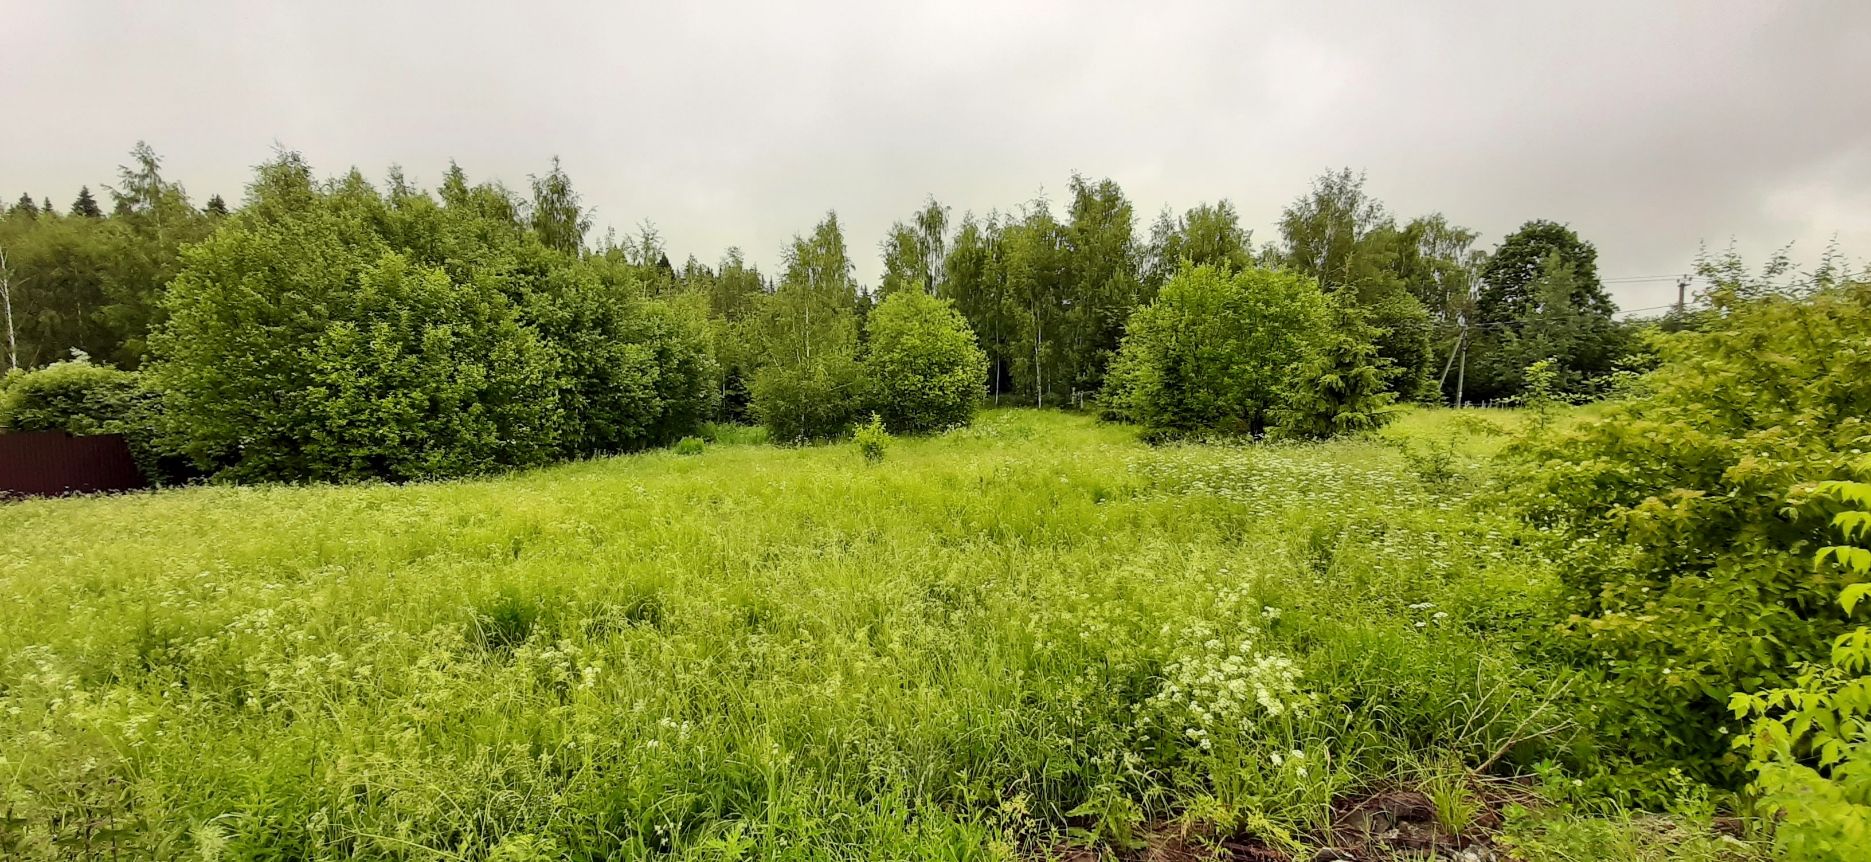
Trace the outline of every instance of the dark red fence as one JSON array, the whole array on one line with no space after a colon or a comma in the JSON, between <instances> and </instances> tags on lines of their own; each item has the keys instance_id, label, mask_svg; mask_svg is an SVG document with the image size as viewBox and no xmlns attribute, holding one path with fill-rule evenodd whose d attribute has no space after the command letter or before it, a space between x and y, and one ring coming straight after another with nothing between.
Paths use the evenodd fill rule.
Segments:
<instances>
[{"instance_id":1,"label":"dark red fence","mask_svg":"<svg viewBox=\"0 0 1871 862\"><path fill-rule=\"evenodd\" d=\"M22 432L0 434L0 497L25 496L58 496L75 493L130 490L145 487L147 482L137 467L124 437L120 435L75 436L61 432Z\"/></svg>"}]
</instances>

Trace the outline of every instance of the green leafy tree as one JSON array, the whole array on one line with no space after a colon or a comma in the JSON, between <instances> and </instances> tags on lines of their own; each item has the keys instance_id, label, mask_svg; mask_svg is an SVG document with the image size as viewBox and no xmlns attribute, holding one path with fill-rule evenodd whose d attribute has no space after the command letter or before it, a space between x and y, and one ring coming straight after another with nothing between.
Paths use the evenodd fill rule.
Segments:
<instances>
[{"instance_id":1,"label":"green leafy tree","mask_svg":"<svg viewBox=\"0 0 1871 862\"><path fill-rule=\"evenodd\" d=\"M898 221L880 245L885 268L879 291L879 297L887 297L899 292L924 290L927 274L923 253L916 230Z\"/></svg>"},{"instance_id":2,"label":"green leafy tree","mask_svg":"<svg viewBox=\"0 0 1871 862\"><path fill-rule=\"evenodd\" d=\"M551 169L545 176L532 176L531 227L547 247L564 253L575 254L583 249L585 235L591 227L590 213L582 207L578 194L573 190L570 178L562 168L559 158L554 156Z\"/></svg>"},{"instance_id":3,"label":"green leafy tree","mask_svg":"<svg viewBox=\"0 0 1871 862\"><path fill-rule=\"evenodd\" d=\"M970 213L965 215L943 263L943 282L945 292L968 322L989 361L988 392L996 402L1013 388L1014 355L1018 349L1019 309L1008 293L1001 253L1001 231L997 215L981 220Z\"/></svg>"},{"instance_id":4,"label":"green leafy tree","mask_svg":"<svg viewBox=\"0 0 1871 862\"><path fill-rule=\"evenodd\" d=\"M829 213L809 237L796 237L787 253L786 269L776 290L761 303L761 310L745 329L758 352L750 390L752 411L778 440L791 442L832 437L848 431L864 395L862 370L857 360L859 324L857 314L858 293L844 237L835 213Z\"/></svg>"},{"instance_id":5,"label":"green leafy tree","mask_svg":"<svg viewBox=\"0 0 1871 862\"><path fill-rule=\"evenodd\" d=\"M555 451L556 397L551 357L534 333L525 328L491 277L463 283L392 250L351 212L335 202L279 220L244 219L191 250L165 301L172 316L154 341L158 360L150 373L168 400L168 416L187 434L186 450L204 468L233 479L337 480L434 478L539 463Z\"/></svg>"},{"instance_id":6,"label":"green leafy tree","mask_svg":"<svg viewBox=\"0 0 1871 862\"><path fill-rule=\"evenodd\" d=\"M996 291L1013 309L1011 324L1017 334L1009 347L1014 391L1042 407L1048 395L1056 392L1068 376L1069 362L1063 342L1066 326L1063 311L1070 301L1072 275L1065 228L1051 214L1047 200L1036 200L1020 221L1005 225L998 236Z\"/></svg>"},{"instance_id":7,"label":"green leafy tree","mask_svg":"<svg viewBox=\"0 0 1871 862\"><path fill-rule=\"evenodd\" d=\"M743 421L749 418L751 377L762 359L760 345L745 335L767 296L767 284L757 267L747 264L740 249L730 248L721 261L714 279L710 282L707 297L709 318L714 346L712 352L719 366L720 395L718 401L721 418L731 421Z\"/></svg>"},{"instance_id":8,"label":"green leafy tree","mask_svg":"<svg viewBox=\"0 0 1871 862\"><path fill-rule=\"evenodd\" d=\"M140 364L147 353L147 334L162 321L161 295L180 267L182 247L203 240L214 226L190 204L185 188L162 175L162 161L148 144L140 140L131 152L131 163L119 166L118 184L109 188L113 201L113 214L109 221L122 232L106 237L106 244L114 244L97 316L112 347L97 353L130 368Z\"/></svg>"},{"instance_id":9,"label":"green leafy tree","mask_svg":"<svg viewBox=\"0 0 1871 862\"><path fill-rule=\"evenodd\" d=\"M1402 245L1397 267L1404 286L1432 316L1443 323L1455 323L1472 316L1475 290L1484 255L1473 247L1479 235L1472 230L1450 223L1442 213L1411 219L1401 232Z\"/></svg>"},{"instance_id":10,"label":"green leafy tree","mask_svg":"<svg viewBox=\"0 0 1871 862\"><path fill-rule=\"evenodd\" d=\"M1413 238L1397 228L1382 204L1364 191L1365 176L1353 174L1349 168L1319 176L1311 190L1285 208L1280 223L1284 245L1279 257L1282 267L1315 277L1328 293L1346 293L1364 309L1366 320L1378 330L1375 340L1380 357L1395 369L1390 384L1404 399L1426 396L1434 360L1432 324L1429 312L1412 292L1406 276L1418 250Z\"/></svg>"},{"instance_id":11,"label":"green leafy tree","mask_svg":"<svg viewBox=\"0 0 1871 862\"><path fill-rule=\"evenodd\" d=\"M1555 256L1573 274L1571 304L1582 311L1608 317L1617 309L1598 278L1596 248L1563 224L1535 219L1503 239L1486 261L1480 272L1481 284L1476 303L1478 323L1512 324L1522 319L1538 301L1536 284L1548 270L1549 258Z\"/></svg>"},{"instance_id":12,"label":"green leafy tree","mask_svg":"<svg viewBox=\"0 0 1871 862\"><path fill-rule=\"evenodd\" d=\"M1201 204L1177 218L1165 209L1154 225L1145 258L1145 293L1150 295L1179 271L1183 262L1199 265L1211 264L1235 270L1244 270L1254 265L1251 232L1240 226L1237 212L1229 201L1223 200L1215 204Z\"/></svg>"},{"instance_id":13,"label":"green leafy tree","mask_svg":"<svg viewBox=\"0 0 1871 862\"><path fill-rule=\"evenodd\" d=\"M1276 409L1290 402L1305 373L1320 357L1331 313L1325 296L1308 276L1256 268L1237 272L1210 265L1188 267L1166 283L1154 301L1134 314L1102 398L1116 415L1141 423L1152 436L1168 437L1207 432L1242 434L1262 432L1269 424Z\"/></svg>"},{"instance_id":14,"label":"green leafy tree","mask_svg":"<svg viewBox=\"0 0 1871 862\"><path fill-rule=\"evenodd\" d=\"M937 299L919 291L907 291L887 297L866 319L868 339L865 367L872 381L872 404L889 429L896 432L924 432L968 424L985 389L987 361L967 323L948 300Z\"/></svg>"},{"instance_id":15,"label":"green leafy tree","mask_svg":"<svg viewBox=\"0 0 1871 862\"><path fill-rule=\"evenodd\" d=\"M1145 298L1141 277L1141 251L1136 240L1134 208L1117 184L1108 178L1094 182L1075 174L1067 185L1071 193L1070 218L1063 232L1064 280L1052 297L1055 302L1064 378L1061 382L1075 395L1093 393L1102 385L1105 369L1118 348L1126 320Z\"/></svg>"},{"instance_id":16,"label":"green leafy tree","mask_svg":"<svg viewBox=\"0 0 1871 862\"><path fill-rule=\"evenodd\" d=\"M1502 398L1521 392L1525 384L1522 371L1533 362L1551 359L1558 391L1579 396L1593 391L1596 382L1614 373L1618 361L1630 351L1626 330L1605 313L1580 303L1579 277L1572 264L1556 253L1548 255L1537 277L1527 286L1529 300L1520 307L1520 316L1509 325L1483 328L1476 337L1469 392L1477 398Z\"/></svg>"},{"instance_id":17,"label":"green leafy tree","mask_svg":"<svg viewBox=\"0 0 1871 862\"><path fill-rule=\"evenodd\" d=\"M1281 263L1285 268L1313 277L1328 291L1354 283L1360 269L1360 257L1367 256L1370 250L1360 246L1373 232L1391 226L1391 220L1383 205L1364 191L1365 176L1346 168L1317 177L1309 191L1293 201L1283 212L1279 223L1284 243Z\"/></svg>"},{"instance_id":18,"label":"green leafy tree","mask_svg":"<svg viewBox=\"0 0 1871 862\"><path fill-rule=\"evenodd\" d=\"M21 367L34 367L72 356L73 351L102 358L113 356L117 343L102 318L114 280L136 258L125 226L103 220L38 218L15 213L0 220L0 246L6 257L8 300L12 321L13 354Z\"/></svg>"},{"instance_id":19,"label":"green leafy tree","mask_svg":"<svg viewBox=\"0 0 1871 862\"><path fill-rule=\"evenodd\" d=\"M405 479L460 475L541 462L559 450L559 379L550 348L524 320L509 291L523 295L531 279L515 278L516 258L479 240L494 238L517 243L517 230L469 229L478 220L470 208L451 213L423 195L385 199L354 174L320 188L298 155L285 153L257 170L243 212L230 217L210 239L191 248L163 303L172 317L157 333L152 378L165 395L167 418L186 440L186 450L202 467L229 479Z\"/></svg>"},{"instance_id":20,"label":"green leafy tree","mask_svg":"<svg viewBox=\"0 0 1871 862\"><path fill-rule=\"evenodd\" d=\"M914 215L913 220L920 260L924 269L922 276L925 290L934 296L944 296L943 284L944 264L949 242L948 228L950 210L930 195L927 199L923 208Z\"/></svg>"},{"instance_id":21,"label":"green leafy tree","mask_svg":"<svg viewBox=\"0 0 1871 862\"><path fill-rule=\"evenodd\" d=\"M699 322L686 319L667 306L642 300L627 286L603 284L588 267L571 265L548 268L542 280L530 286L522 307L522 319L537 333L556 370L558 422L553 434L563 455L626 451L671 443L712 414L718 391L715 367Z\"/></svg>"},{"instance_id":22,"label":"green leafy tree","mask_svg":"<svg viewBox=\"0 0 1871 862\"><path fill-rule=\"evenodd\" d=\"M886 270L877 295L884 297L903 290L918 290L937 296L941 295L944 259L948 245L948 208L942 206L931 196L922 209L915 213L909 222L896 222L880 245Z\"/></svg>"}]
</instances>

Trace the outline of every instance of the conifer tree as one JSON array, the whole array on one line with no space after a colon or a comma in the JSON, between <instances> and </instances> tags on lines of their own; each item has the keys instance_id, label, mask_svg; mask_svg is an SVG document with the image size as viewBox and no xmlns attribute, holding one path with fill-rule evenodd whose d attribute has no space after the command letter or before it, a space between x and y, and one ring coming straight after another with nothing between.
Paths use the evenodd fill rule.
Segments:
<instances>
[{"instance_id":1,"label":"conifer tree","mask_svg":"<svg viewBox=\"0 0 1871 862\"><path fill-rule=\"evenodd\" d=\"M83 186L71 206L71 215L89 218L99 218L104 214L87 186Z\"/></svg>"}]
</instances>

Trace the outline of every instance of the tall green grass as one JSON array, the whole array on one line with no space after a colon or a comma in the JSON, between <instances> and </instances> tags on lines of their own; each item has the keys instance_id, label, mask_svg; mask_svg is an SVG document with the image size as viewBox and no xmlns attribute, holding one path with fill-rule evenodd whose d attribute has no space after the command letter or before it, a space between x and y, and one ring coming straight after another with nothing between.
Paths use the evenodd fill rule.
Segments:
<instances>
[{"instance_id":1,"label":"tall green grass","mask_svg":"<svg viewBox=\"0 0 1871 862\"><path fill-rule=\"evenodd\" d=\"M0 506L0 856L220 859L1015 858L1075 837L1122 846L1144 821L1179 818L1211 833L1249 830L1271 843L1304 844L1335 795L1406 773L1428 759L1505 764L1547 756L1566 726L1563 672L1522 657L1556 586L1531 533L1464 497L1476 483L1424 483L1383 439L1311 445L1143 447L1129 430L1059 413L996 409L965 430L898 441L871 467L849 446L710 445L698 456L661 452L561 466L497 479L403 486L206 488ZM1432 441L1454 428L1446 411L1412 414L1392 436ZM1460 471L1484 472L1489 431L1463 433Z\"/></svg>"}]
</instances>

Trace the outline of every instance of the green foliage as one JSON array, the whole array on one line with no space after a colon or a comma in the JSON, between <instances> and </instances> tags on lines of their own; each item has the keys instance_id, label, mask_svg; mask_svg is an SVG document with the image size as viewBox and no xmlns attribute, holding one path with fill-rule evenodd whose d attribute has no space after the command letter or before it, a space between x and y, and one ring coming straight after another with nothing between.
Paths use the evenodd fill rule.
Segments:
<instances>
[{"instance_id":1,"label":"green foliage","mask_svg":"<svg viewBox=\"0 0 1871 862\"><path fill-rule=\"evenodd\" d=\"M1251 231L1240 227L1238 214L1229 201L1223 200L1214 205L1201 204L1177 218L1165 209L1154 226L1147 251L1144 276L1148 291L1152 294L1179 271L1185 261L1194 265L1210 264L1232 270L1243 270L1254 266Z\"/></svg>"},{"instance_id":2,"label":"green foliage","mask_svg":"<svg viewBox=\"0 0 1871 862\"><path fill-rule=\"evenodd\" d=\"M666 304L636 299L634 284L606 285L583 267L556 267L528 294L522 307L525 318L555 360L558 408L556 435L560 450L568 455L623 451L665 444L688 432L713 412L720 391L702 323Z\"/></svg>"},{"instance_id":3,"label":"green foliage","mask_svg":"<svg viewBox=\"0 0 1871 862\"><path fill-rule=\"evenodd\" d=\"M584 236L591 224L588 211L583 208L577 194L572 188L570 180L555 155L552 160L552 169L543 177L535 176L531 182L533 194L530 221L531 227L545 246L564 253L575 254L583 248Z\"/></svg>"},{"instance_id":4,"label":"green foliage","mask_svg":"<svg viewBox=\"0 0 1871 862\"><path fill-rule=\"evenodd\" d=\"M701 437L687 436L679 440L674 447L675 452L680 455L689 456L699 455L703 453L706 445Z\"/></svg>"},{"instance_id":5,"label":"green foliage","mask_svg":"<svg viewBox=\"0 0 1871 862\"><path fill-rule=\"evenodd\" d=\"M796 443L830 439L844 435L862 412L868 389L863 366L852 357L833 353L803 364L767 366L755 373L751 386L751 410L775 442Z\"/></svg>"},{"instance_id":6,"label":"green foliage","mask_svg":"<svg viewBox=\"0 0 1871 862\"><path fill-rule=\"evenodd\" d=\"M1276 434L1284 437L1320 439L1375 430L1388 421L1395 409L1396 394L1386 387L1387 366L1372 339L1378 333L1365 321L1363 311L1342 301L1331 302L1331 323L1319 352L1302 367L1284 403L1275 410Z\"/></svg>"},{"instance_id":7,"label":"green foliage","mask_svg":"<svg viewBox=\"0 0 1871 862\"><path fill-rule=\"evenodd\" d=\"M1506 323L1481 330L1473 339L1469 364L1469 393L1478 398L1501 398L1524 392L1528 382L1521 374L1533 362L1546 360L1554 375L1552 390L1578 396L1597 394L1606 387L1631 347L1631 330L1611 320L1608 302L1600 304L1583 295L1582 276L1558 253L1549 254L1535 278L1525 285L1526 299L1509 304L1517 310L1517 316Z\"/></svg>"},{"instance_id":8,"label":"green foliage","mask_svg":"<svg viewBox=\"0 0 1871 862\"><path fill-rule=\"evenodd\" d=\"M1479 235L1474 231L1451 223L1440 212L1427 216L1412 219L1401 231L1397 272L1405 290L1415 297L1429 314L1444 322L1455 321L1468 311L1482 254L1472 247Z\"/></svg>"},{"instance_id":9,"label":"green foliage","mask_svg":"<svg viewBox=\"0 0 1871 862\"><path fill-rule=\"evenodd\" d=\"M1329 321L1329 305L1311 278L1263 269L1233 272L1210 265L1188 267L1164 285L1154 302L1134 314L1102 399L1113 413L1140 423L1154 436L1176 436L1202 432L1233 434L1259 433L1294 393L1309 366L1322 357L1320 339Z\"/></svg>"},{"instance_id":10,"label":"green foliage","mask_svg":"<svg viewBox=\"0 0 1871 862\"><path fill-rule=\"evenodd\" d=\"M112 191L114 211L105 217L86 188L75 203L73 217L15 211L0 220L0 256L4 262L20 365L30 368L71 357L74 351L127 368L134 368L145 358L147 333L162 318L158 298L179 265L180 248L204 237L213 225L191 206L183 189L163 176L159 157L140 142L132 154L132 164L119 169L119 184Z\"/></svg>"},{"instance_id":11,"label":"green foliage","mask_svg":"<svg viewBox=\"0 0 1871 862\"><path fill-rule=\"evenodd\" d=\"M560 169L538 181L531 225L521 222L515 197L498 186L469 186L459 167L450 167L439 202L392 172L387 192L379 192L357 173L318 184L301 158L289 153L258 169L243 211L221 221L214 235L191 249L163 304L171 318L158 334L152 381L164 394L171 425L196 463L226 479L342 480L431 478L476 474L564 457L668 444L712 414L721 390L705 324L682 304L644 301L636 269L576 258L546 243L578 245L577 198Z\"/></svg>"},{"instance_id":12,"label":"green foliage","mask_svg":"<svg viewBox=\"0 0 1871 862\"><path fill-rule=\"evenodd\" d=\"M0 378L0 430L21 431L62 431L76 435L122 433L119 426L127 417L140 410L139 403L148 397L134 374L105 366L94 365L84 358L55 363L32 371L13 371Z\"/></svg>"},{"instance_id":13,"label":"green foliage","mask_svg":"<svg viewBox=\"0 0 1871 862\"><path fill-rule=\"evenodd\" d=\"M1534 418L1533 428L1534 432L1543 432L1550 428L1557 409L1565 402L1559 390L1560 373L1553 359L1547 358L1532 362L1524 372L1524 386L1517 402L1527 408Z\"/></svg>"},{"instance_id":14,"label":"green foliage","mask_svg":"<svg viewBox=\"0 0 1871 862\"><path fill-rule=\"evenodd\" d=\"M762 445L769 442L769 431L763 426L758 425L715 422L704 422L700 428L701 437L709 443L724 445Z\"/></svg>"},{"instance_id":15,"label":"green foliage","mask_svg":"<svg viewBox=\"0 0 1871 862\"><path fill-rule=\"evenodd\" d=\"M488 279L461 283L362 237L350 238L341 212L312 212L275 224L250 222L224 229L193 250L165 299L172 318L155 343L159 360L151 372L170 404L169 416L187 436L186 450L202 465L232 479L338 480L431 478L485 472L499 467L541 463L554 451L556 410L552 357Z\"/></svg>"},{"instance_id":16,"label":"green foliage","mask_svg":"<svg viewBox=\"0 0 1871 862\"><path fill-rule=\"evenodd\" d=\"M1736 719L1755 718L1751 731L1737 738L1736 746L1749 752L1749 769L1755 774L1750 789L1759 794L1759 805L1775 819L1775 847L1788 859L1840 862L1859 858L1871 841L1871 628L1861 626L1835 638L1828 662L1807 663L1789 686L1756 693L1736 693L1729 703ZM1849 544L1820 548L1815 564L1823 567L1833 560L1853 581L1843 589L1839 604L1848 615L1871 593L1871 551L1862 546L1871 538L1871 484L1839 481L1822 484L1814 496L1841 501L1852 507L1835 515L1831 521Z\"/></svg>"},{"instance_id":17,"label":"green foliage","mask_svg":"<svg viewBox=\"0 0 1871 862\"><path fill-rule=\"evenodd\" d=\"M1732 694L1789 685L1788 669L1820 659L1847 623L1833 599L1849 581L1838 572L1814 572L1810 556L1827 538L1812 483L1851 476L1852 465L1871 437L1867 408L1871 399L1871 284L1846 284L1804 295L1745 298L1725 289L1711 295L1716 310L1702 329L1663 336L1658 342L1661 362L1634 399L1610 405L1583 423L1555 423L1520 449L1525 467L1513 480L1527 516L1571 542L1563 566L1576 597L1563 639L1602 679L1597 718L1604 746L1652 770L1675 764L1700 779L1738 785L1742 763L1731 751L1725 706Z\"/></svg>"},{"instance_id":18,"label":"green foliage","mask_svg":"<svg viewBox=\"0 0 1871 862\"><path fill-rule=\"evenodd\" d=\"M1284 245L1278 256L1281 267L1315 277L1328 293L1348 295L1364 312L1365 320L1378 330L1372 337L1379 356L1392 371L1386 384L1404 400L1427 397L1436 353L1432 348L1432 314L1451 320L1462 313L1473 264L1468 248L1474 233L1448 223L1439 214L1414 221L1401 230L1379 201L1364 192L1365 177L1346 169L1319 176L1311 190L1285 208L1280 223Z\"/></svg>"},{"instance_id":19,"label":"green foliage","mask_svg":"<svg viewBox=\"0 0 1871 862\"><path fill-rule=\"evenodd\" d=\"M1499 846L1512 852L1510 858L1527 862L1654 862L1659 859L1674 862L1764 862L1772 857L1765 846L1660 815L1621 811L1605 816L1590 816L1562 809L1531 810L1518 806L1511 811Z\"/></svg>"},{"instance_id":20,"label":"green foliage","mask_svg":"<svg viewBox=\"0 0 1871 862\"><path fill-rule=\"evenodd\" d=\"M983 393L988 363L966 322L949 301L937 299L917 290L888 295L868 316L865 324L868 336L864 365L871 382L871 402L887 427L899 433L929 432L968 424Z\"/></svg>"},{"instance_id":21,"label":"green foliage","mask_svg":"<svg viewBox=\"0 0 1871 862\"><path fill-rule=\"evenodd\" d=\"M762 300L759 311L740 328L744 338L754 346L753 373L749 388L749 411L768 428L774 441L791 443L842 437L862 412L869 385L858 358L859 324L856 311L858 295L841 227L834 212L819 223L810 237L796 237L787 256L787 268L776 291Z\"/></svg>"},{"instance_id":22,"label":"green foliage","mask_svg":"<svg viewBox=\"0 0 1871 862\"><path fill-rule=\"evenodd\" d=\"M872 413L868 421L856 426L853 431L853 440L856 449L867 464L875 464L881 462L886 454L892 438L879 414Z\"/></svg>"},{"instance_id":23,"label":"green foliage","mask_svg":"<svg viewBox=\"0 0 1871 862\"><path fill-rule=\"evenodd\" d=\"M1598 278L1595 247L1565 225L1543 220L1529 221L1504 239L1488 257L1480 273L1482 286L1477 299L1477 320L1482 323L1510 323L1524 318L1539 305L1553 305L1553 300L1539 296L1538 283L1557 269L1566 272L1571 280L1566 283L1565 304L1585 312L1608 318L1615 307Z\"/></svg>"},{"instance_id":24,"label":"green foliage","mask_svg":"<svg viewBox=\"0 0 1871 862\"><path fill-rule=\"evenodd\" d=\"M139 374L93 364L83 358L55 363L30 371L12 371L0 380L0 431L61 431L75 435L123 434L140 469L153 482L174 481L188 476L187 469L168 450L163 429L160 398L145 387Z\"/></svg>"}]
</instances>

